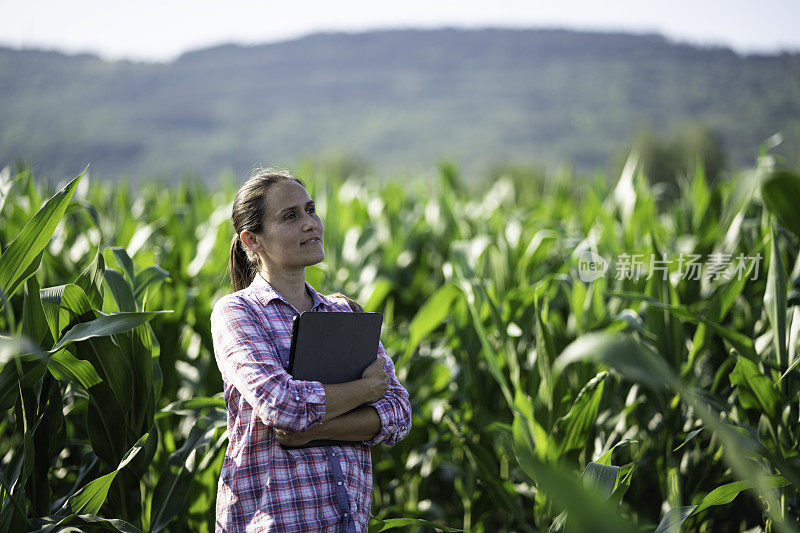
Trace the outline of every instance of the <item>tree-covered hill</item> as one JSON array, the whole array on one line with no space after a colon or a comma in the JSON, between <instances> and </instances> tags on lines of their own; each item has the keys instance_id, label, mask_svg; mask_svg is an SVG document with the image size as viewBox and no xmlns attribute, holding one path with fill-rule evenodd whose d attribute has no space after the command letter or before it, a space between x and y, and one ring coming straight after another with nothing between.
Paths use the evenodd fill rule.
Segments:
<instances>
[{"instance_id":1,"label":"tree-covered hill","mask_svg":"<svg viewBox=\"0 0 800 533\"><path fill-rule=\"evenodd\" d=\"M257 46L227 45L188 53L167 64L104 61L89 55L70 56L52 52L0 49L0 166L23 156L42 176L59 178L78 172L89 162L93 176L101 178L160 176L175 180L186 170L211 178L227 167L241 176L258 162L264 165L295 165L301 157L345 154L373 165L379 173L425 169L443 158L457 159L468 176L503 161L552 165L568 160L584 170L608 164L630 145L632 137L643 128L667 137L689 124L702 123L713 131L735 164L751 164L757 145L779 130L786 138L779 152L795 164L800 149L800 54L744 57L724 48L701 48L671 42L659 36L543 30L440 30L385 31L354 34L315 34L296 40Z\"/></svg>"}]
</instances>

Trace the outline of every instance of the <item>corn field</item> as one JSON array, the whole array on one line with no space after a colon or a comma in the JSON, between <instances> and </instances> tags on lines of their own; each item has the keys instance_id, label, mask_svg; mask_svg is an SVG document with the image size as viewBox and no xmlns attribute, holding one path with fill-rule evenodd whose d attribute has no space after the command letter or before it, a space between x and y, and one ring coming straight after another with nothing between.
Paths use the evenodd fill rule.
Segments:
<instances>
[{"instance_id":1,"label":"corn field","mask_svg":"<svg viewBox=\"0 0 800 533\"><path fill-rule=\"evenodd\" d=\"M398 446L373 448L374 497L370 530L557 531L800 531L800 209L800 178L762 153L755 168L709 184L700 165L673 189L650 185L632 156L618 180L580 180L564 171L541 180L500 178L482 191L470 191L453 164L443 163L436 174L405 183L326 175L323 169L300 168L324 223L326 261L306 269L307 280L322 293L341 291L384 316L382 339L413 402L413 431ZM213 356L209 317L215 300L230 291L226 276L235 180L221 180L217 191L187 179L171 189L153 182L136 186L91 181L83 174L60 188L36 179L28 168L0 173L0 366L0 531L213 531L216 487L227 443L222 381ZM702 275L688 277L680 257L702 258ZM722 271L725 258L739 270ZM641 273L632 260L646 257Z\"/></svg>"}]
</instances>

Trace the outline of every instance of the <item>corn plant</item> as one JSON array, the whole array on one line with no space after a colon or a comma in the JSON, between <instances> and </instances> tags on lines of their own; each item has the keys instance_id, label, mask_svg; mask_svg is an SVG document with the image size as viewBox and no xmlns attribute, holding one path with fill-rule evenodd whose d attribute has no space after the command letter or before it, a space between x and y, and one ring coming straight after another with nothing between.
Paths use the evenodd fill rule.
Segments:
<instances>
[{"instance_id":1,"label":"corn plant","mask_svg":"<svg viewBox=\"0 0 800 533\"><path fill-rule=\"evenodd\" d=\"M800 381L800 220L793 204L800 195L800 178L762 153L755 168L709 186L701 166L679 179L676 190L650 185L633 156L618 180L578 179L565 169L545 179L501 178L482 188L463 183L454 163L443 163L434 175L404 183L343 177L309 166L299 168L325 224L326 260L306 269L307 279L321 292L341 291L384 315L383 342L413 400L413 432L397 446L373 448L374 502L370 531L393 528L482 531L678 531L798 531ZM216 488L227 441L221 379L213 357L209 318L214 301L229 290L225 275L230 237L230 205L238 184L226 177L215 188L187 179L170 188L152 182L139 185L134 195L128 184L88 183L86 175L58 190L36 182L28 169L0 174L0 278L3 338L0 401L6 415L2 420L2 528L213 531ZM684 278L675 263L651 276L616 276L624 256L761 256L761 264L746 263L738 277ZM582 280L580 259L588 251L609 260L606 274Z\"/></svg>"}]
</instances>

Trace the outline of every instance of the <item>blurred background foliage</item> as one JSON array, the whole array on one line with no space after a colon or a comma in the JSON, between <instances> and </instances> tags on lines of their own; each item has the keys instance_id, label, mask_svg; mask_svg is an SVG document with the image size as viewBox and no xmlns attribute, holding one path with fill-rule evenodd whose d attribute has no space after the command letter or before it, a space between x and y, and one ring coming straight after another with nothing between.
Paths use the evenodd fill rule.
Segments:
<instances>
[{"instance_id":1,"label":"blurred background foliage","mask_svg":"<svg viewBox=\"0 0 800 533\"><path fill-rule=\"evenodd\" d=\"M326 260L305 270L308 281L322 293L341 291L384 316L382 339L413 399L413 431L396 447L374 447L374 532L413 518L468 531L672 531L681 525L696 531L797 531L800 511L800 373L800 222L793 204L800 195L800 178L765 146L753 169L707 174L726 167L714 158L715 150L668 140L629 158L619 176L580 181L567 166L551 173L524 166L497 167L484 181L466 183L454 162L442 163L434 174L384 181L353 175L351 163L297 166L324 221ZM209 318L215 299L230 291L225 272L231 234L230 211L238 181L224 178L217 189L187 178L171 189L158 182L109 184L82 176L60 189L23 166L0 174L0 275L3 291L0 385L1 530L115 529L119 531L212 531L216 486L227 441L221 378L213 357ZM681 279L677 257L681 254L762 256L758 272L748 262L744 277ZM672 258L669 276L617 277L621 256L636 253ZM578 255L589 249L610 261L606 275L589 282L580 280ZM647 175L669 153L672 175ZM665 195L665 181L678 190Z\"/></svg>"}]
</instances>

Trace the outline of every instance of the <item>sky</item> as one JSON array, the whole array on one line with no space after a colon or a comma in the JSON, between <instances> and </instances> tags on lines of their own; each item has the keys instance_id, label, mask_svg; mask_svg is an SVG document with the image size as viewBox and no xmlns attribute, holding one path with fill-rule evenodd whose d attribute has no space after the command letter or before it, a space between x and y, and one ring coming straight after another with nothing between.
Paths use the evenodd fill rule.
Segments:
<instances>
[{"instance_id":1,"label":"sky","mask_svg":"<svg viewBox=\"0 0 800 533\"><path fill-rule=\"evenodd\" d=\"M69 0L0 0L0 45L15 48L33 48L63 51L69 53L92 53L107 59L129 59L139 61L168 61L187 51L225 43L258 44L295 38L317 31L340 31L353 32L384 28L497 27L526 28L555 28L661 34L672 40L707 46L727 46L741 53L774 53L781 50L800 51L800 0L667 0L661 3L650 0L562 0L558 2L534 0L456 1L414 0L386 3L364 0L274 2L245 0L140 0L136 2Z\"/></svg>"}]
</instances>

